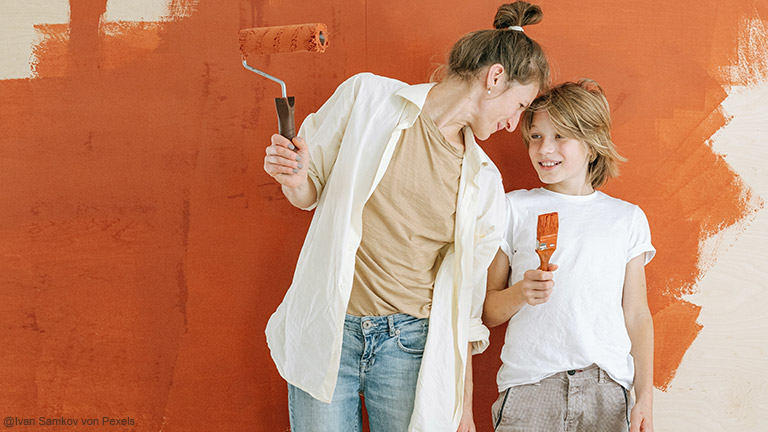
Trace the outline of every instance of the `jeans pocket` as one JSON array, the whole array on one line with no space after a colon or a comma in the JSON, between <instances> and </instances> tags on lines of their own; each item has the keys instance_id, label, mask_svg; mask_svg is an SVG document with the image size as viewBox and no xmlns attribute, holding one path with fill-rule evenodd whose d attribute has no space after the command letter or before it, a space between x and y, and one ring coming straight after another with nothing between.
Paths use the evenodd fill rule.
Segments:
<instances>
[{"instance_id":1,"label":"jeans pocket","mask_svg":"<svg viewBox=\"0 0 768 432\"><path fill-rule=\"evenodd\" d=\"M428 330L427 319L420 319L405 324L397 328L395 337L396 343L399 349L406 353L419 355L423 354L426 343Z\"/></svg>"}]
</instances>

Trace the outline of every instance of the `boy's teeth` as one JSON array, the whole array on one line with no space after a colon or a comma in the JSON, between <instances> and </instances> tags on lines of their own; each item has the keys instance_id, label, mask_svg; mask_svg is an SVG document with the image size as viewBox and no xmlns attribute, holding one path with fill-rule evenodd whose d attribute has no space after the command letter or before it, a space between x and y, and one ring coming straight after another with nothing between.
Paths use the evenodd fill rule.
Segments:
<instances>
[{"instance_id":1,"label":"boy's teeth","mask_svg":"<svg viewBox=\"0 0 768 432\"><path fill-rule=\"evenodd\" d=\"M560 162L541 162L541 165L545 167L551 167L556 165Z\"/></svg>"}]
</instances>

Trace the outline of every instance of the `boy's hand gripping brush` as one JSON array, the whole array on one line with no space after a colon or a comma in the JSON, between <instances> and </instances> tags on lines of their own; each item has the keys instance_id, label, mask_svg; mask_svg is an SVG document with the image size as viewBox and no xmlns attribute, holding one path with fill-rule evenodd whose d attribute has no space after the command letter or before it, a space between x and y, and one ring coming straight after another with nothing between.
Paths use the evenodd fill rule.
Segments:
<instances>
[{"instance_id":1,"label":"boy's hand gripping brush","mask_svg":"<svg viewBox=\"0 0 768 432\"><path fill-rule=\"evenodd\" d=\"M283 81L248 65L247 57L253 54L269 54L305 51L324 52L327 45L327 28L323 23L255 28L244 29L239 32L240 50L243 58L242 63L245 68L280 84L282 92L282 98L275 98L278 120L279 133L290 141L295 135L294 106L294 97L287 97L286 87Z\"/></svg>"},{"instance_id":2,"label":"boy's hand gripping brush","mask_svg":"<svg viewBox=\"0 0 768 432\"><path fill-rule=\"evenodd\" d=\"M557 242L557 237L559 226L558 213L554 212L552 213L542 214L538 216L537 233L537 243L536 252L539 256L541 264L540 269L545 271L549 271L549 260L556 248Z\"/></svg>"}]
</instances>

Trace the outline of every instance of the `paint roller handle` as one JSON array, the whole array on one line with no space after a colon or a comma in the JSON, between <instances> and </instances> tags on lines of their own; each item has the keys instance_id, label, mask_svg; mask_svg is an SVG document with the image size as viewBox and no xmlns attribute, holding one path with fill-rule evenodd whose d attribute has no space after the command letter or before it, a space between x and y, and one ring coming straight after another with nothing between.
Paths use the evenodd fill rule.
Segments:
<instances>
[{"instance_id":1,"label":"paint roller handle","mask_svg":"<svg viewBox=\"0 0 768 432\"><path fill-rule=\"evenodd\" d=\"M291 141L295 136L294 105L294 97L282 97L280 98L275 98L275 101L278 118L278 130L279 134Z\"/></svg>"}]
</instances>

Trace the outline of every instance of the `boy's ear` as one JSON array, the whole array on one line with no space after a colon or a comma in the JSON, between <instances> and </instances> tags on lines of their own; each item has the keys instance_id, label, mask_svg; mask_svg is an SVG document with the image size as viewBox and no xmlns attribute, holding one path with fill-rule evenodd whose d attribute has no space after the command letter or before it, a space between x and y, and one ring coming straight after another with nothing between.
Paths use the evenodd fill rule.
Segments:
<instances>
[{"instance_id":1,"label":"boy's ear","mask_svg":"<svg viewBox=\"0 0 768 432\"><path fill-rule=\"evenodd\" d=\"M592 147L585 144L584 145L586 146L590 164L596 160L597 158L597 154L593 148Z\"/></svg>"}]
</instances>

